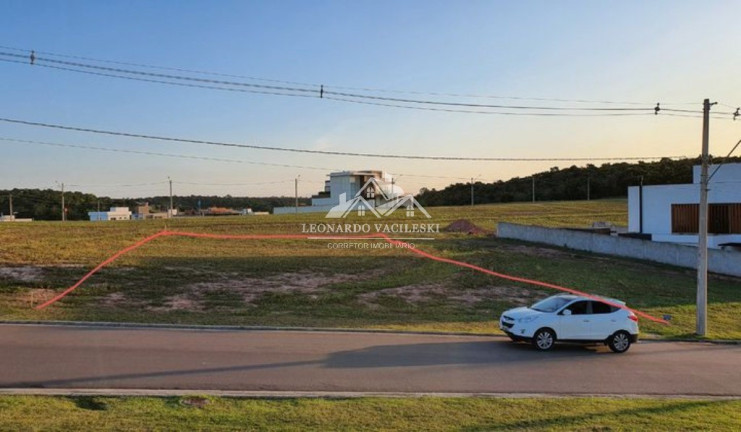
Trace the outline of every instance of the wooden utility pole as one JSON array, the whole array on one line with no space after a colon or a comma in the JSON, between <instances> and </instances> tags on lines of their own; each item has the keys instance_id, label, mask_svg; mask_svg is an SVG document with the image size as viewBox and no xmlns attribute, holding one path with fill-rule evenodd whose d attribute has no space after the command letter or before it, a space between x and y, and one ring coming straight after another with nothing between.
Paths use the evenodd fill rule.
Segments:
<instances>
[{"instance_id":1,"label":"wooden utility pole","mask_svg":"<svg viewBox=\"0 0 741 432\"><path fill-rule=\"evenodd\" d=\"M471 178L471 184L470 182L471 190L471 206L474 206L474 178Z\"/></svg>"},{"instance_id":2,"label":"wooden utility pole","mask_svg":"<svg viewBox=\"0 0 741 432\"><path fill-rule=\"evenodd\" d=\"M65 206L64 187L64 183L61 183L61 196L62 216L62 220L63 222L66 221L66 210Z\"/></svg>"},{"instance_id":3,"label":"wooden utility pole","mask_svg":"<svg viewBox=\"0 0 741 432\"><path fill-rule=\"evenodd\" d=\"M298 180L300 176L300 175L296 177L295 178L295 214L298 214L298 209L299 205L298 200Z\"/></svg>"},{"instance_id":4,"label":"wooden utility pole","mask_svg":"<svg viewBox=\"0 0 741 432\"><path fill-rule=\"evenodd\" d=\"M173 204L172 185L172 181L170 177L168 177L169 184L169 188L170 206L168 218L172 218L173 216Z\"/></svg>"},{"instance_id":5,"label":"wooden utility pole","mask_svg":"<svg viewBox=\"0 0 741 432\"><path fill-rule=\"evenodd\" d=\"M532 176L532 201L533 203L536 201L535 194L535 176Z\"/></svg>"},{"instance_id":6,"label":"wooden utility pole","mask_svg":"<svg viewBox=\"0 0 741 432\"><path fill-rule=\"evenodd\" d=\"M709 113L711 105L709 99L705 99L703 103L702 155L701 159L700 193L699 213L698 240L697 290L696 319L696 334L700 336L705 336L707 329L706 325L707 319L707 255L708 219L708 181L709 149Z\"/></svg>"},{"instance_id":7,"label":"wooden utility pole","mask_svg":"<svg viewBox=\"0 0 741 432\"><path fill-rule=\"evenodd\" d=\"M13 200L12 194L9 194L9 210L10 220L12 221L16 220L15 219L13 211Z\"/></svg>"}]
</instances>

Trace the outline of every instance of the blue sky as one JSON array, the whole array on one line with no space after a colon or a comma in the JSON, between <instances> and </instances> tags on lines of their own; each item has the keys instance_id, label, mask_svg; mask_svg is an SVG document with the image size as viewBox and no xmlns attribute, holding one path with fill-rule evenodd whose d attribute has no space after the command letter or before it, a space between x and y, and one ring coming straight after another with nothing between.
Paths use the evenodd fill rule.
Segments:
<instances>
[{"instance_id":1,"label":"blue sky","mask_svg":"<svg viewBox=\"0 0 741 432\"><path fill-rule=\"evenodd\" d=\"M590 1L154 1L3 1L0 19L0 46L44 52L315 84L408 91L543 98L606 100L699 110L704 97L723 104L712 109L726 112L741 104L741 56L737 56L739 1L594 2ZM699 155L701 119L663 116L609 117L517 117L423 111L345 103L323 99L235 93L98 77L0 61L1 117L148 134L282 147L371 153L509 157L619 157ZM293 195L293 179L300 174L300 194L306 196L321 190L327 169L381 169L400 175L398 183L412 193L423 187L439 187L471 177L492 181L585 162L434 162L295 154L110 137L0 123L0 137L248 161L259 165L182 159L56 147L1 141L0 189L16 187L54 187L57 181L87 192L118 197L167 194L165 179L173 178L176 194ZM741 136L741 121L717 120L711 123L711 153L723 156ZM465 99L475 103L557 104L544 102L498 99ZM316 169L264 166L262 162L311 167ZM383 95L429 98L434 96L391 92Z\"/></svg>"}]
</instances>

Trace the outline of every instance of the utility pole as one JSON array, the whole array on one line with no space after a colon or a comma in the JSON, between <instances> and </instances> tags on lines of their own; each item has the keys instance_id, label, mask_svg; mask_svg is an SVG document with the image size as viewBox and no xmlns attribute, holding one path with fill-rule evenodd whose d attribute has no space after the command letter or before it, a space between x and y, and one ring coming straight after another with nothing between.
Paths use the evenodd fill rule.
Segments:
<instances>
[{"instance_id":1,"label":"utility pole","mask_svg":"<svg viewBox=\"0 0 741 432\"><path fill-rule=\"evenodd\" d=\"M532 179L532 201L534 204L536 200L535 195L535 177L533 174Z\"/></svg>"},{"instance_id":2,"label":"utility pole","mask_svg":"<svg viewBox=\"0 0 741 432\"><path fill-rule=\"evenodd\" d=\"M639 194L639 233L643 234L643 186L644 176L642 175L638 177L640 177Z\"/></svg>"},{"instance_id":3,"label":"utility pole","mask_svg":"<svg viewBox=\"0 0 741 432\"><path fill-rule=\"evenodd\" d=\"M61 196L62 216L62 220L63 222L66 221L66 210L65 206L64 187L64 183L61 183Z\"/></svg>"},{"instance_id":4,"label":"utility pole","mask_svg":"<svg viewBox=\"0 0 741 432\"><path fill-rule=\"evenodd\" d=\"M172 181L170 177L168 175L169 186L170 206L168 218L172 218L173 216L173 204L172 185Z\"/></svg>"},{"instance_id":5,"label":"utility pole","mask_svg":"<svg viewBox=\"0 0 741 432\"><path fill-rule=\"evenodd\" d=\"M100 215L100 201L98 198L97 203L97 220L99 221L101 220Z\"/></svg>"},{"instance_id":6,"label":"utility pole","mask_svg":"<svg viewBox=\"0 0 741 432\"><path fill-rule=\"evenodd\" d=\"M474 182L473 184L474 178L471 178L471 206L474 206Z\"/></svg>"},{"instance_id":7,"label":"utility pole","mask_svg":"<svg viewBox=\"0 0 741 432\"><path fill-rule=\"evenodd\" d=\"M588 175L587 180L587 201L591 200L590 199L590 178Z\"/></svg>"},{"instance_id":8,"label":"utility pole","mask_svg":"<svg viewBox=\"0 0 741 432\"><path fill-rule=\"evenodd\" d=\"M707 265L708 209L708 181L709 149L709 115L711 104L707 98L703 103L702 155L701 159L700 193L699 216L697 283L696 328L696 334L700 336L705 336L706 332L707 312Z\"/></svg>"},{"instance_id":9,"label":"utility pole","mask_svg":"<svg viewBox=\"0 0 741 432\"><path fill-rule=\"evenodd\" d=\"M296 178L295 176L295 214L298 214L298 209L299 205L298 200L298 180L300 176L299 174Z\"/></svg>"},{"instance_id":10,"label":"utility pole","mask_svg":"<svg viewBox=\"0 0 741 432\"><path fill-rule=\"evenodd\" d=\"M15 219L13 211L13 207L12 194L9 194L9 210L10 220L12 221L16 220Z\"/></svg>"}]
</instances>

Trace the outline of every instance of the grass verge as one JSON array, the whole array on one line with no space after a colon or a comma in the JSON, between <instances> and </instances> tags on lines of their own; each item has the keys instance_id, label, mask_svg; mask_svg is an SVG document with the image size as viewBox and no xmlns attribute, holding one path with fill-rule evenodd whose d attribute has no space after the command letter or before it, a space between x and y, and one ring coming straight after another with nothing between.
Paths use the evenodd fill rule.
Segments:
<instances>
[{"instance_id":1,"label":"grass verge","mask_svg":"<svg viewBox=\"0 0 741 432\"><path fill-rule=\"evenodd\" d=\"M209 397L182 397L162 398L140 397L74 397L8 396L0 398L0 429L11 431L68 431L72 430L119 431L221 431L244 430L267 431L433 431L554 430L582 431L643 430L659 431L700 430L734 431L741 429L741 400L711 401L705 400L581 398L529 398L519 399L497 398L377 398L342 399L244 399Z\"/></svg>"}]
</instances>

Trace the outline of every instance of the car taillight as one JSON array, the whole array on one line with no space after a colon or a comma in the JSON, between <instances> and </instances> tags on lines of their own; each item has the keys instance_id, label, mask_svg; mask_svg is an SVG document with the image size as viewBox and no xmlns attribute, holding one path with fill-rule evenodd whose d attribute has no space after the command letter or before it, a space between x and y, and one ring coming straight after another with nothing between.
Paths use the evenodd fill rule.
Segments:
<instances>
[{"instance_id":1,"label":"car taillight","mask_svg":"<svg viewBox=\"0 0 741 432\"><path fill-rule=\"evenodd\" d=\"M633 321L636 322L638 322L638 317L635 315L631 313L632 314L629 314L628 318Z\"/></svg>"}]
</instances>

